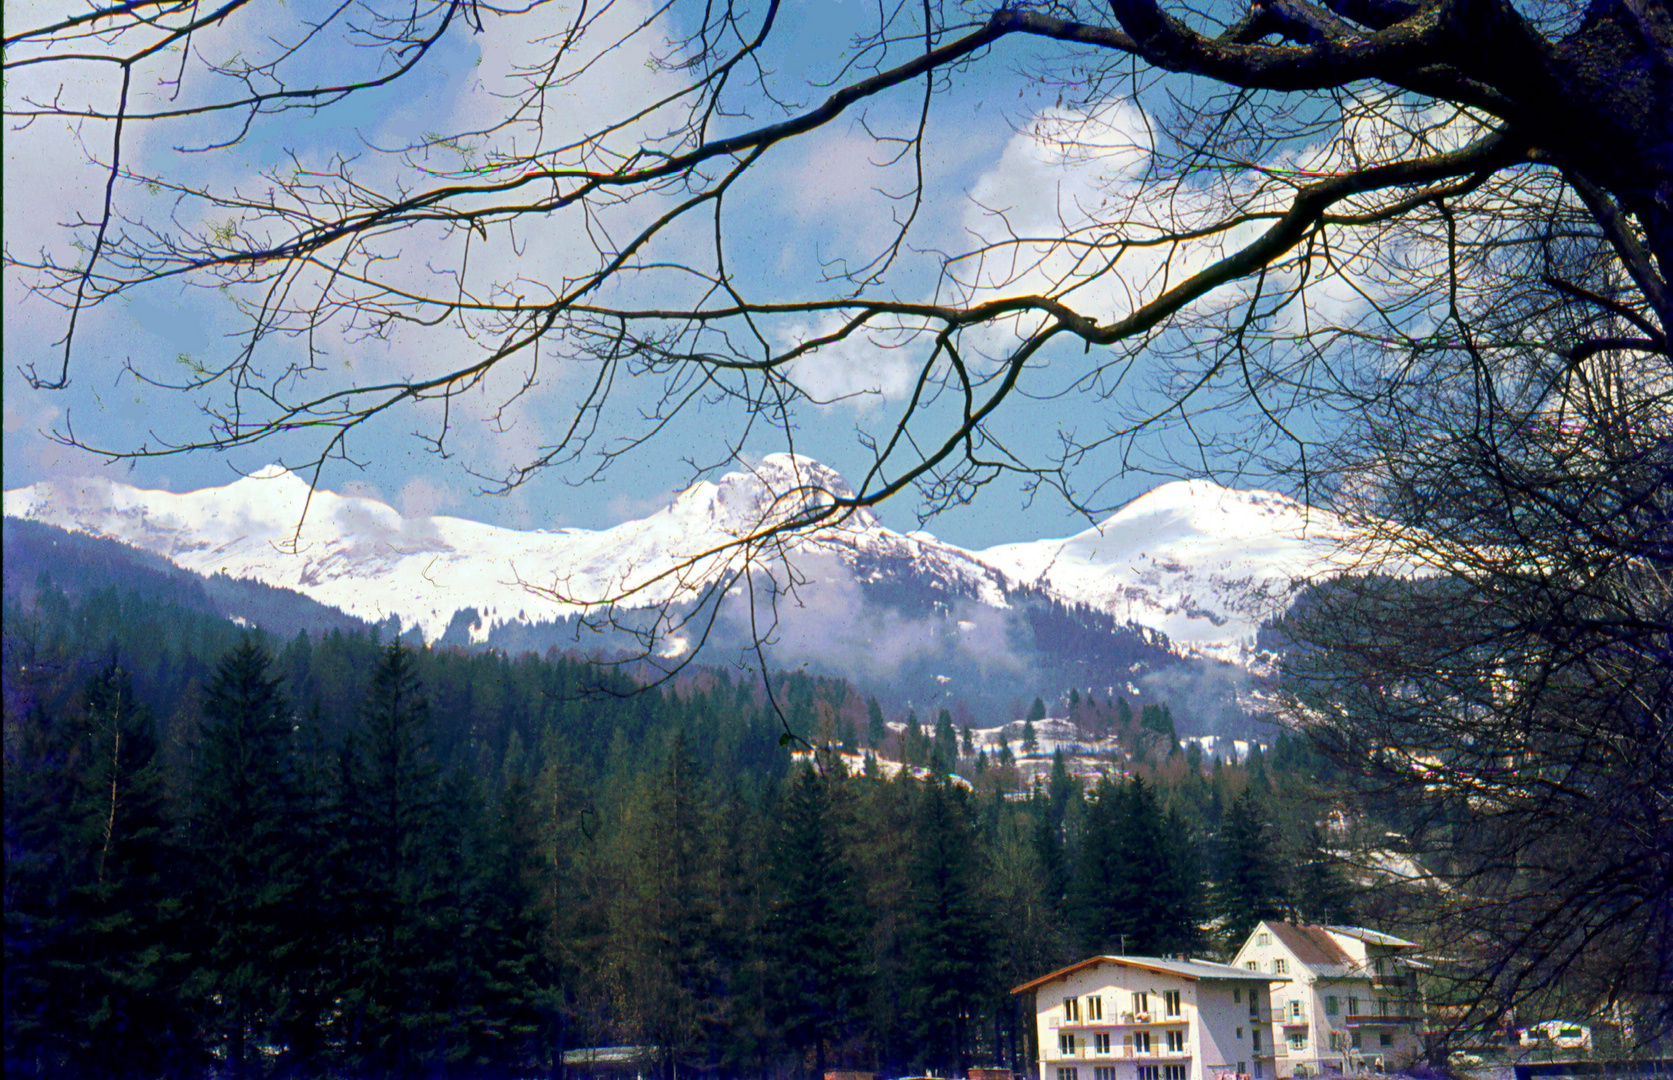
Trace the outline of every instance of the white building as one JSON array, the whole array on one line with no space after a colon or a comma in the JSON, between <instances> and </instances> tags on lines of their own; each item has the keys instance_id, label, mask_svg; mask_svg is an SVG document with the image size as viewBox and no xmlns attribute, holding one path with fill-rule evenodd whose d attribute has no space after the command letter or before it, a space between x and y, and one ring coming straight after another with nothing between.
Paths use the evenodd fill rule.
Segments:
<instances>
[{"instance_id":1,"label":"white building","mask_svg":"<svg viewBox=\"0 0 1673 1080\"><path fill-rule=\"evenodd\" d=\"M1372 1069L1393 1070L1412 1063L1422 1052L1423 1011L1415 974L1425 966L1408 955L1419 946L1391 935L1355 927L1300 925L1270 920L1257 925L1234 959L1234 966L1290 983L1273 991L1274 1011L1270 1037L1277 1048L1277 1077L1361 1074Z\"/></svg>"},{"instance_id":2,"label":"white building","mask_svg":"<svg viewBox=\"0 0 1673 1080\"><path fill-rule=\"evenodd\" d=\"M1203 960L1097 956L1026 983L1011 992L1034 993L1041 1080L1272 1080L1270 975Z\"/></svg>"}]
</instances>

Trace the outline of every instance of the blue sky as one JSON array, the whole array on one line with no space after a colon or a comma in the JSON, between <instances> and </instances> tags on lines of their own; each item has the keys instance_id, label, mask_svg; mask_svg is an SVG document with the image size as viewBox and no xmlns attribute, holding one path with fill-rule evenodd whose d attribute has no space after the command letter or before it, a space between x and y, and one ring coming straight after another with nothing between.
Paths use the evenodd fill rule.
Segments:
<instances>
[{"instance_id":1,"label":"blue sky","mask_svg":"<svg viewBox=\"0 0 1673 1080\"><path fill-rule=\"evenodd\" d=\"M92 312L82 323L69 390L30 391L17 371L24 362L50 368L63 313L26 293L15 273L5 280L5 486L108 471L133 484L182 490L217 484L276 460L301 460L314 444L273 442L222 456L202 454L106 465L86 453L57 446L40 433L70 424L83 441L115 446L201 433L195 402L139 384L121 373L125 360L163 375L226 355L239 320L226 295L175 281L151 284ZM543 443L579 382L548 367L538 392L516 404L508 433L469 416L456 426L456 458L440 460L412 433L428 421L415 413L394 414L357 434L349 449L365 468L334 464L322 479L324 487L377 495L409 513L444 512L521 527L602 526L653 510L692 478L687 458L708 466L720 460L722 440L744 421L732 410L707 408L687 414L643 448L617 461L601 481L577 484L591 462L544 472L508 497L483 497L467 467L492 472ZM294 153L307 160L357 153L379 167L366 145L390 147L495 108L496 78L536 14L493 21L486 34L453 34L402 82L317 112L292 112L260 123L242 143L221 152L185 154L175 148L225 137L228 121L151 129L129 148L140 169L184 172L199 183L260 189L256 174ZM817 289L819 261L867 256L892 205L873 189L898 186L904 173L877 169L871 131L904 131L919 106L917 87L905 88L841 119L813 139L776 148L729 205L727 260L760 289ZM958 73L934 103L925 166L933 199L921 213L913 238L925 247L965 245L984 219L976 200L1049 223L1066 197L1082 198L1110 166L1063 164L1023 132L1054 109L1053 89L1019 74L1038 65L1026 46L1007 45L975 67ZM97 208L97 177L68 129L41 124L6 138L6 241L17 252L65 242L51 224ZM794 448L851 475L869 460L858 439L885 430L907 384L907 368L888 352L858 348L810 363L801 380L830 393L869 388L879 391L834 405L798 409ZM1027 385L1042 400L1013 402L997 426L1015 452L1044 463L1065 433L1096 434L1110 419L1112 404L1086 393L1055 394L1082 370L1079 349L1061 351ZM971 548L1076 531L1087 522L1050 491L1029 500L1017 483L1001 480L970 506L946 511L924 528ZM779 50L770 56L781 92L817 100L806 78L829 70L833 42L847 41L875 10L856 0L788 4ZM344 340L334 354L371 375L430 371L453 354L447 337L404 335L384 344ZM599 75L597 95L566 106L581 112L608 111L656 89L642 55L623 49ZM1156 471L1125 471L1113 454L1085 462L1075 480L1108 508L1159 483ZM630 435L655 388L630 385L621 391L600 443ZM904 497L881 511L885 521L900 529L919 528L914 501ZM70 89L99 101L110 98L110 85L75 73ZM745 448L749 456L785 449L783 432L764 431ZM130 212L167 216L168 205L130 190ZM202 49L258 48L261 27L243 27L250 40L206 41ZM320 55L313 75L358 58L342 48ZM536 276L554 260L537 250L513 271ZM1128 105L1114 127L1127 139L1143 116ZM903 291L929 279L909 267L897 278ZM104 129L87 124L80 135L95 146ZM312 6L268 7L272 19ZM7 104L28 88L13 78ZM562 13L551 3L547 26ZM186 92L209 92L202 80Z\"/></svg>"}]
</instances>

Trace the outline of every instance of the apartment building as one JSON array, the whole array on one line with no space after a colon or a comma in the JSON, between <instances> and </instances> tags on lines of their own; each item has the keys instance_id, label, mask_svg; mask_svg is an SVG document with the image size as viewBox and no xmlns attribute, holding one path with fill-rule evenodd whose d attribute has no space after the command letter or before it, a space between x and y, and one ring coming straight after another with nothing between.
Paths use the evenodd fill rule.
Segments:
<instances>
[{"instance_id":1,"label":"apartment building","mask_svg":"<svg viewBox=\"0 0 1673 1080\"><path fill-rule=\"evenodd\" d=\"M1269 920L1259 923L1234 958L1234 966L1287 983L1275 984L1270 1040L1277 1049L1275 1060L1277 1078L1360 1074L1375 1070L1393 1070L1409 1064L1422 1053L1423 1008L1416 974L1426 966L1410 956L1419 946L1392 935L1357 927L1305 925Z\"/></svg>"},{"instance_id":2,"label":"apartment building","mask_svg":"<svg viewBox=\"0 0 1673 1080\"><path fill-rule=\"evenodd\" d=\"M1205 960L1099 955L1016 987L1013 993L1034 995L1041 1080L1272 1080L1270 975Z\"/></svg>"}]
</instances>

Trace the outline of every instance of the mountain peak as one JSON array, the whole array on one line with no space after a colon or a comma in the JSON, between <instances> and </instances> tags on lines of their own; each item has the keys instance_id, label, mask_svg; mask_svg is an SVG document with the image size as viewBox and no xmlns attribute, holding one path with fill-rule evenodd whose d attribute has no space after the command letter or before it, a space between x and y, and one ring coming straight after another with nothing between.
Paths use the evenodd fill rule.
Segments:
<instances>
[{"instance_id":1,"label":"mountain peak","mask_svg":"<svg viewBox=\"0 0 1673 1080\"><path fill-rule=\"evenodd\" d=\"M793 520L807 510L828 506L838 500L852 497L853 491L841 474L816 460L800 455L777 452L712 481L701 481L681 492L665 513L697 518L715 525L732 536L746 536ZM870 512L862 511L849 522L863 528L876 523Z\"/></svg>"},{"instance_id":2,"label":"mountain peak","mask_svg":"<svg viewBox=\"0 0 1673 1080\"><path fill-rule=\"evenodd\" d=\"M305 477L272 465L223 487L179 494L141 490L108 479L45 482L5 494L5 513L127 542L203 574L224 573L291 588L373 623L396 614L434 640L445 631L455 611L469 606L481 613L481 634L507 621L551 619L605 604L646 607L698 597L703 588L762 560L801 555L854 583L938 582L997 611L1007 607L1006 581L1043 590L1068 605L1083 604L1162 632L1181 650L1238 659L1251 644L1261 621L1287 606L1298 584L1331 570L1333 548L1346 531L1334 517L1272 492L1231 490L1203 480L1169 483L1126 504L1104 521L1076 535L972 552L921 534L895 534L866 510L811 524L806 513L853 496L852 488L837 471L807 456L776 453L692 486L655 514L604 529L524 532L451 517L406 518L378 501L317 490L304 518L310 487ZM752 539L787 524L768 552L753 550Z\"/></svg>"}]
</instances>

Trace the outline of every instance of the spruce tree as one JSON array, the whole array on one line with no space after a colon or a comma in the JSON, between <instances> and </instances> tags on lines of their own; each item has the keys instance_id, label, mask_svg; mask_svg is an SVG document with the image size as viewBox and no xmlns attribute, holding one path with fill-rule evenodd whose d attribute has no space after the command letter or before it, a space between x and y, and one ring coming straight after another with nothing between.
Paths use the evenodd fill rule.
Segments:
<instances>
[{"instance_id":1,"label":"spruce tree","mask_svg":"<svg viewBox=\"0 0 1673 1080\"><path fill-rule=\"evenodd\" d=\"M843 842L840 802L830 780L805 764L790 778L779 804L778 828L772 847L772 905L769 925L775 971L780 989L776 997L780 1026L791 1047L814 1050L817 1076L824 1076L827 1046L844 1042L853 1030L857 1012L865 993L862 926L863 896Z\"/></svg>"},{"instance_id":2,"label":"spruce tree","mask_svg":"<svg viewBox=\"0 0 1673 1080\"><path fill-rule=\"evenodd\" d=\"M867 714L868 718L867 735L867 745L872 748L880 747L886 738L888 731L883 711L875 696L867 699Z\"/></svg>"},{"instance_id":3,"label":"spruce tree","mask_svg":"<svg viewBox=\"0 0 1673 1080\"><path fill-rule=\"evenodd\" d=\"M914 710L909 708L902 738L902 760L907 765L921 765L927 757L923 744L924 736Z\"/></svg>"},{"instance_id":4,"label":"spruce tree","mask_svg":"<svg viewBox=\"0 0 1673 1080\"><path fill-rule=\"evenodd\" d=\"M179 866L170 838L169 810L150 712L136 703L129 673L112 663L86 683L79 707L50 731L49 753L39 758L15 743L9 747L7 768L6 1051L9 1070L109 1076L153 1076L195 1055L191 1021L179 993L184 957L179 947L184 933L172 898ZM12 750L24 750L44 775L30 776L13 770ZM50 823L36 818L31 810L50 813ZM35 847L30 841L49 839L50 848Z\"/></svg>"},{"instance_id":5,"label":"spruce tree","mask_svg":"<svg viewBox=\"0 0 1673 1080\"><path fill-rule=\"evenodd\" d=\"M661 1048L663 1077L706 1063L708 1048L724 1018L715 930L724 907L713 844L714 811L706 790L706 779L697 768L683 729L678 729L661 770L630 802L618 857L625 888L613 911L613 970L610 980L625 1030L635 1039Z\"/></svg>"},{"instance_id":6,"label":"spruce tree","mask_svg":"<svg viewBox=\"0 0 1673 1080\"><path fill-rule=\"evenodd\" d=\"M1154 948L1158 954L1192 953L1200 950L1204 942L1201 926L1204 918L1203 873L1200 847L1190 824L1177 809L1170 809L1162 820L1161 838L1163 846L1158 868L1151 885L1155 914L1158 921Z\"/></svg>"},{"instance_id":7,"label":"spruce tree","mask_svg":"<svg viewBox=\"0 0 1673 1080\"><path fill-rule=\"evenodd\" d=\"M1339 861L1327 849L1323 833L1315 823L1303 833L1296 847L1292 864L1297 868L1291 898L1292 911L1298 920L1326 924L1341 924L1354 922L1353 888L1341 872Z\"/></svg>"},{"instance_id":8,"label":"spruce tree","mask_svg":"<svg viewBox=\"0 0 1673 1080\"><path fill-rule=\"evenodd\" d=\"M1145 883L1139 879L1148 860L1136 860L1126 841L1123 790L1106 776L1100 781L1086 811L1074 871L1068 887L1067 908L1082 954L1141 953L1147 951L1141 936L1143 913L1136 908Z\"/></svg>"},{"instance_id":9,"label":"spruce tree","mask_svg":"<svg viewBox=\"0 0 1673 1080\"><path fill-rule=\"evenodd\" d=\"M1066 907L1070 885L1070 864L1067 852L1066 820L1069 802L1077 791L1060 750L1054 754L1053 767L1047 786L1032 801L1036 809L1034 840L1036 855L1042 870L1042 879L1047 901L1056 910L1061 911Z\"/></svg>"},{"instance_id":10,"label":"spruce tree","mask_svg":"<svg viewBox=\"0 0 1673 1080\"><path fill-rule=\"evenodd\" d=\"M1216 888L1217 908L1228 944L1242 941L1260 920L1283 916L1287 901L1274 840L1254 791L1246 788L1227 809L1220 830L1220 854Z\"/></svg>"},{"instance_id":11,"label":"spruce tree","mask_svg":"<svg viewBox=\"0 0 1673 1080\"><path fill-rule=\"evenodd\" d=\"M908 1007L918 1042L919 1061L951 1076L966 1072L973 1033L968 1023L975 1003L982 1001L989 990L991 920L982 883L977 834L966 790L940 778L924 786L918 802L909 874L911 935L907 954L910 983Z\"/></svg>"},{"instance_id":12,"label":"spruce tree","mask_svg":"<svg viewBox=\"0 0 1673 1080\"><path fill-rule=\"evenodd\" d=\"M338 818L341 838L333 860L334 891L341 922L344 973L341 985L341 1038L354 1068L399 1074L439 1064L451 1035L449 990L457 973L455 950L457 923L449 887L449 853L444 830L445 795L430 748L429 705L412 653L397 640L383 649L343 758Z\"/></svg>"},{"instance_id":13,"label":"spruce tree","mask_svg":"<svg viewBox=\"0 0 1673 1080\"><path fill-rule=\"evenodd\" d=\"M950 772L956 763L958 752L958 739L950 711L944 708L939 711L934 732L930 763L933 769L942 773Z\"/></svg>"},{"instance_id":14,"label":"spruce tree","mask_svg":"<svg viewBox=\"0 0 1673 1080\"><path fill-rule=\"evenodd\" d=\"M508 1072L539 1055L538 1039L555 1007L554 973L542 943L549 916L540 889L539 815L528 780L514 775L473 819L464 864L460 983L452 1022L462 1030L459 1051L475 1069Z\"/></svg>"},{"instance_id":15,"label":"spruce tree","mask_svg":"<svg viewBox=\"0 0 1673 1080\"><path fill-rule=\"evenodd\" d=\"M220 663L204 697L204 723L193 786L189 848L195 879L193 919L202 940L195 984L200 988L206 1021L234 1076L243 1076L263 1060L256 1045L275 1042L293 977L292 954L301 929L296 920L304 883L301 864L305 855L296 844L298 816L305 811L290 743L294 721L279 679L269 674L270 656L248 635Z\"/></svg>"}]
</instances>

